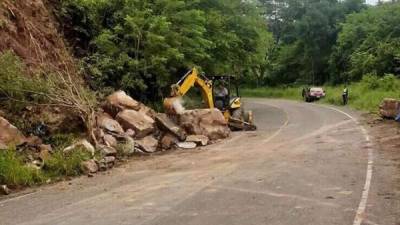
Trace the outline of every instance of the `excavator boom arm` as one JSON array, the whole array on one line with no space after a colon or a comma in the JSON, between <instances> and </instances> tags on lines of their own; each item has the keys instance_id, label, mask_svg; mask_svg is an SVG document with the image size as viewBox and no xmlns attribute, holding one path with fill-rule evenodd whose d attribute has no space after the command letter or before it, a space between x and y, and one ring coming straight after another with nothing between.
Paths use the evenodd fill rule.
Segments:
<instances>
[{"instance_id":1,"label":"excavator boom arm","mask_svg":"<svg viewBox=\"0 0 400 225\"><path fill-rule=\"evenodd\" d=\"M176 90L173 90L173 97L182 96L186 95L189 90L193 87L196 86L201 90L202 96L205 102L209 108L214 108L213 92L212 87L212 83L211 81L206 79L202 79L199 75L197 68L193 68L190 72L183 77L175 86Z\"/></svg>"}]
</instances>

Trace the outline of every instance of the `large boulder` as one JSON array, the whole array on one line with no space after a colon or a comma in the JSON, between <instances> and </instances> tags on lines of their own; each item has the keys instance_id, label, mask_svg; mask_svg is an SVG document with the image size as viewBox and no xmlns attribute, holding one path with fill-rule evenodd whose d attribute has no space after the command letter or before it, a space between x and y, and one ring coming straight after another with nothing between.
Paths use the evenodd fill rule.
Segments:
<instances>
[{"instance_id":1,"label":"large boulder","mask_svg":"<svg viewBox=\"0 0 400 225\"><path fill-rule=\"evenodd\" d=\"M116 116L117 121L122 125L122 126L125 130L132 129L135 131L137 139L138 138L142 138L148 135L154 131L155 129L155 121L150 117L140 112L133 110L125 110L121 112Z\"/></svg>"},{"instance_id":2,"label":"large boulder","mask_svg":"<svg viewBox=\"0 0 400 225\"><path fill-rule=\"evenodd\" d=\"M5 119L2 117L0 117L0 149L4 149L8 148L9 145L20 145L26 142L26 139L22 133L14 126Z\"/></svg>"},{"instance_id":3,"label":"large boulder","mask_svg":"<svg viewBox=\"0 0 400 225\"><path fill-rule=\"evenodd\" d=\"M380 106L380 110L379 110L382 117L395 119L399 112L400 103L398 100L389 98L385 98L387 99L384 99Z\"/></svg>"},{"instance_id":4,"label":"large boulder","mask_svg":"<svg viewBox=\"0 0 400 225\"><path fill-rule=\"evenodd\" d=\"M158 144L158 140L156 139L152 136L148 136L140 140L137 140L136 142L139 148L140 149L145 152L148 153L153 153L157 151Z\"/></svg>"},{"instance_id":5,"label":"large boulder","mask_svg":"<svg viewBox=\"0 0 400 225\"><path fill-rule=\"evenodd\" d=\"M124 133L124 131L120 124L110 116L107 114L102 114L97 117L98 126L106 131L113 133L122 134Z\"/></svg>"},{"instance_id":6,"label":"large boulder","mask_svg":"<svg viewBox=\"0 0 400 225\"><path fill-rule=\"evenodd\" d=\"M103 105L103 109L112 116L114 117L120 112L127 109L132 110L136 110L136 111L140 110L140 103L132 98L123 91L118 91L114 93L107 97L105 102Z\"/></svg>"},{"instance_id":7,"label":"large boulder","mask_svg":"<svg viewBox=\"0 0 400 225\"><path fill-rule=\"evenodd\" d=\"M221 111L217 109L198 109L194 110L187 110L180 114L179 115L179 125L185 130L187 134L192 135L203 135L207 137L211 140L223 139L229 137L230 133L230 130L226 121Z\"/></svg>"},{"instance_id":8,"label":"large boulder","mask_svg":"<svg viewBox=\"0 0 400 225\"><path fill-rule=\"evenodd\" d=\"M186 139L186 135L185 131L170 119L167 115L168 114L160 113L155 117L155 119L159 128L170 133L174 134L180 141L184 141Z\"/></svg>"},{"instance_id":9,"label":"large boulder","mask_svg":"<svg viewBox=\"0 0 400 225\"><path fill-rule=\"evenodd\" d=\"M157 112L151 108L141 103L140 104L140 109L138 111L145 114L150 117L154 119L155 119L155 118L157 114Z\"/></svg>"}]
</instances>

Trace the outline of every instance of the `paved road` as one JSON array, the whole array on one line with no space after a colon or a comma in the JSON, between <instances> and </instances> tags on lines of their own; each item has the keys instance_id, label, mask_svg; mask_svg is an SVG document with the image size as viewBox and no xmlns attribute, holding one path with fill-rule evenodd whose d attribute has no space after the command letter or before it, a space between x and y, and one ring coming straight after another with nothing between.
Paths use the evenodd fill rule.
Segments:
<instances>
[{"instance_id":1,"label":"paved road","mask_svg":"<svg viewBox=\"0 0 400 225\"><path fill-rule=\"evenodd\" d=\"M229 140L198 150L172 152L167 154L136 159L108 173L91 178L84 177L67 182L45 187L34 193L0 201L0 224L37 224L59 225L64 224L101 225L115 224L144 225L291 225L338 225L367 224L398 225L399 204L393 201L385 201L385 196L379 196L380 190L390 188L386 176L391 176L392 168L385 167L384 160L375 157L374 145L369 140L373 141L351 117L357 119L358 115L351 112L346 113L317 105L286 101L251 99L247 106L253 109L260 129L256 132L236 133ZM375 178L375 173L381 175Z\"/></svg>"}]
</instances>

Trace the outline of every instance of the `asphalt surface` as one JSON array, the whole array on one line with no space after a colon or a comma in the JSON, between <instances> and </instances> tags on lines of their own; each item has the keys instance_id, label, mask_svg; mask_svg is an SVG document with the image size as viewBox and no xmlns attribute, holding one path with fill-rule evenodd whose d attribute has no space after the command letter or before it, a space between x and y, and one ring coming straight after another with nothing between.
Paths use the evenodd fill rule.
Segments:
<instances>
[{"instance_id":1,"label":"asphalt surface","mask_svg":"<svg viewBox=\"0 0 400 225\"><path fill-rule=\"evenodd\" d=\"M386 199L381 190L390 190L392 184L389 178L396 172L384 159L377 157L373 139L363 129L364 125L356 121L360 116L356 113L343 109L338 110L318 105L287 101L252 99L247 101L247 107L254 110L259 131L234 133L230 139L207 147L194 150L179 150L166 154L134 159L110 172L90 178L84 177L44 187L31 193L27 193L0 200L0 225L28 224L37 225L41 224L56 225L68 224L97 225L119 224L140 225L280 225L349 225L366 224L399 225L400 203L396 201Z\"/></svg>"}]
</instances>

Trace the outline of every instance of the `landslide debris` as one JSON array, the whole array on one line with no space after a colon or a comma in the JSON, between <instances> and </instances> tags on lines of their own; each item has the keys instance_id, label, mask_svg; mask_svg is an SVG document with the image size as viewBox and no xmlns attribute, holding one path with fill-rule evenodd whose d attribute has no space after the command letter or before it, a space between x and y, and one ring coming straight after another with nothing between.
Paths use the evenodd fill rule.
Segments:
<instances>
[{"instance_id":1,"label":"landslide debris","mask_svg":"<svg viewBox=\"0 0 400 225\"><path fill-rule=\"evenodd\" d=\"M26 165L39 171L46 168L46 161L50 160L60 154L67 157L72 154L81 152L89 157L78 164L81 173L91 176L100 171L104 171L113 167L121 160L135 154L151 154L172 149L191 149L213 143L215 141L229 136L230 131L222 113L216 109L209 109L187 110L178 115L172 116L161 113L155 113L152 109L128 96L124 91L118 91L107 97L96 113L96 121L93 128L96 140L81 138L60 150L53 150L53 147L45 143L41 138L34 136L26 137L14 126L5 119L0 116L0 130L5 131L0 133L0 149L9 149L9 145L16 145L15 149L28 155Z\"/></svg>"}]
</instances>

